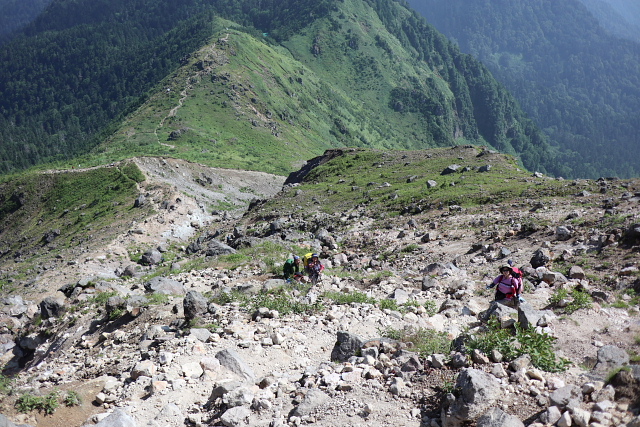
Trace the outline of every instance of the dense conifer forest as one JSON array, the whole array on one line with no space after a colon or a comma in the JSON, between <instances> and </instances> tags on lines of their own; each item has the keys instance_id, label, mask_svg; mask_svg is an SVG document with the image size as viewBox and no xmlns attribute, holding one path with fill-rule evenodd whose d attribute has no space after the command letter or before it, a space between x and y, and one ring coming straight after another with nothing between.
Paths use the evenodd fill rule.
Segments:
<instances>
[{"instance_id":1,"label":"dense conifer forest","mask_svg":"<svg viewBox=\"0 0 640 427\"><path fill-rule=\"evenodd\" d=\"M463 0L410 0L411 4L441 31L455 41L463 52L467 52L480 59L491 71L516 97L525 111L543 128L550 141L558 150L563 175L596 178L600 176L616 176L627 177L640 175L640 86L640 44L612 36L580 1L512 0L481 1Z\"/></svg>"}]
</instances>

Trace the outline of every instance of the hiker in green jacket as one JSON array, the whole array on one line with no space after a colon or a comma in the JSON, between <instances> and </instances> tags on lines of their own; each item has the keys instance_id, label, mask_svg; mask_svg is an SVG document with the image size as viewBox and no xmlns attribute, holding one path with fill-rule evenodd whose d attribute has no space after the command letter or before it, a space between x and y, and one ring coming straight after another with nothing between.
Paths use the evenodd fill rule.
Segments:
<instances>
[{"instance_id":1,"label":"hiker in green jacket","mask_svg":"<svg viewBox=\"0 0 640 427\"><path fill-rule=\"evenodd\" d=\"M301 258L294 254L293 258L287 259L284 264L283 269L283 275L285 280L289 281L296 275L301 273L302 265Z\"/></svg>"}]
</instances>

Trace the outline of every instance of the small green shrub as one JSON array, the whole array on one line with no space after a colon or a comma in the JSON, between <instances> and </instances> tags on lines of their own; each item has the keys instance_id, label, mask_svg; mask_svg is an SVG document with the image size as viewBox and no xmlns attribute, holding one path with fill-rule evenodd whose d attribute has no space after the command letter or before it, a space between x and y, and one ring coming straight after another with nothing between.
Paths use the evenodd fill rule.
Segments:
<instances>
[{"instance_id":1,"label":"small green shrub","mask_svg":"<svg viewBox=\"0 0 640 427\"><path fill-rule=\"evenodd\" d=\"M396 311L400 310L399 309L399 307L396 301L397 300L391 299L386 298L379 301L379 308L382 310L386 309Z\"/></svg>"},{"instance_id":2,"label":"small green shrub","mask_svg":"<svg viewBox=\"0 0 640 427\"><path fill-rule=\"evenodd\" d=\"M27 393L20 396L17 400L15 404L17 410L22 413L27 413L39 408L42 404L43 398L39 396L35 396L30 393Z\"/></svg>"},{"instance_id":3,"label":"small green shrub","mask_svg":"<svg viewBox=\"0 0 640 427\"><path fill-rule=\"evenodd\" d=\"M162 305L166 304L169 300L169 296L167 294L163 293L153 293L145 296L148 305Z\"/></svg>"},{"instance_id":4,"label":"small green shrub","mask_svg":"<svg viewBox=\"0 0 640 427\"><path fill-rule=\"evenodd\" d=\"M571 294L573 299L566 308L567 313L572 313L580 309L588 309L592 307L593 300L591 296L587 292L574 288Z\"/></svg>"},{"instance_id":5,"label":"small green shrub","mask_svg":"<svg viewBox=\"0 0 640 427\"><path fill-rule=\"evenodd\" d=\"M401 249L401 252L406 253L410 253L418 249L419 249L419 245L414 243L412 244L410 244Z\"/></svg>"},{"instance_id":6,"label":"small green shrub","mask_svg":"<svg viewBox=\"0 0 640 427\"><path fill-rule=\"evenodd\" d=\"M424 357L434 354L439 354L441 353L448 354L451 348L451 342L447 333L425 328L410 328L401 330L388 328L379 332L382 336L410 344L410 348Z\"/></svg>"},{"instance_id":7,"label":"small green shrub","mask_svg":"<svg viewBox=\"0 0 640 427\"><path fill-rule=\"evenodd\" d=\"M613 369L606 374L605 378L605 382L606 384L610 384L618 373L622 371L630 371L630 368L627 366L621 366L623 367L618 367Z\"/></svg>"},{"instance_id":8,"label":"small green shrub","mask_svg":"<svg viewBox=\"0 0 640 427\"><path fill-rule=\"evenodd\" d=\"M212 298L212 302L213 302L219 305L224 305L236 302L245 303L248 301L248 296L238 291L233 290L230 292L223 292Z\"/></svg>"},{"instance_id":9,"label":"small green shrub","mask_svg":"<svg viewBox=\"0 0 640 427\"><path fill-rule=\"evenodd\" d=\"M569 314L583 308L591 308L593 301L591 296L586 292L576 287L570 292L565 288L560 288L556 289L549 299L548 303L552 306L557 306L561 300L570 300L566 307L564 307L564 311Z\"/></svg>"},{"instance_id":10,"label":"small green shrub","mask_svg":"<svg viewBox=\"0 0 640 427\"><path fill-rule=\"evenodd\" d=\"M115 291L110 291L112 292L100 292L96 294L93 298L89 301L98 305L102 305L106 304L107 300L112 297L117 295L119 294Z\"/></svg>"},{"instance_id":11,"label":"small green shrub","mask_svg":"<svg viewBox=\"0 0 640 427\"><path fill-rule=\"evenodd\" d=\"M466 345L470 352L477 349L487 355L494 349L499 351L507 362L525 354L529 355L534 366L548 372L563 372L571 362L567 359L557 358L553 349L555 338L545 333L541 334L537 333L534 328L525 329L516 323L515 331L501 328L499 322L493 318L489 323L485 332L470 340Z\"/></svg>"},{"instance_id":12,"label":"small green shrub","mask_svg":"<svg viewBox=\"0 0 640 427\"><path fill-rule=\"evenodd\" d=\"M568 299L569 293L567 289L563 288L559 288L555 289L548 301L548 304L552 306L556 306L563 300L564 300Z\"/></svg>"},{"instance_id":13,"label":"small green shrub","mask_svg":"<svg viewBox=\"0 0 640 427\"><path fill-rule=\"evenodd\" d=\"M124 308L117 308L115 309L109 313L108 318L112 321L118 319L123 316L126 312L126 309Z\"/></svg>"},{"instance_id":14,"label":"small green shrub","mask_svg":"<svg viewBox=\"0 0 640 427\"><path fill-rule=\"evenodd\" d=\"M146 177L141 171L135 163L131 162L127 162L127 163L123 165L120 169L123 174L128 178L138 183L145 181Z\"/></svg>"},{"instance_id":15,"label":"small green shrub","mask_svg":"<svg viewBox=\"0 0 640 427\"><path fill-rule=\"evenodd\" d=\"M617 300L611 304L611 307L623 309L629 308L629 304L625 301L621 300Z\"/></svg>"},{"instance_id":16,"label":"small green shrub","mask_svg":"<svg viewBox=\"0 0 640 427\"><path fill-rule=\"evenodd\" d=\"M437 314L438 310L436 302L432 300L427 300L424 304L424 306L426 310L426 314L430 317L436 314Z\"/></svg>"},{"instance_id":17,"label":"small green shrub","mask_svg":"<svg viewBox=\"0 0 640 427\"><path fill-rule=\"evenodd\" d=\"M238 266L251 261L252 258L248 256L241 253L233 253L235 254L224 255L219 257L220 261L234 265L235 269ZM234 269L233 267L230 269Z\"/></svg>"},{"instance_id":18,"label":"small green shrub","mask_svg":"<svg viewBox=\"0 0 640 427\"><path fill-rule=\"evenodd\" d=\"M361 303L376 304L376 299L368 297L365 293L359 292L354 292L349 293L339 292L326 292L322 295L324 299L328 299L332 301L336 304L341 305L355 303Z\"/></svg>"},{"instance_id":19,"label":"small green shrub","mask_svg":"<svg viewBox=\"0 0 640 427\"><path fill-rule=\"evenodd\" d=\"M0 394L3 395L7 395L11 393L12 389L12 387L13 379L7 376L0 374Z\"/></svg>"},{"instance_id":20,"label":"small green shrub","mask_svg":"<svg viewBox=\"0 0 640 427\"><path fill-rule=\"evenodd\" d=\"M68 391L67 391L66 395L63 400L63 404L68 407L79 406L80 406L81 402L81 397L76 391L70 390Z\"/></svg>"},{"instance_id":21,"label":"small green shrub","mask_svg":"<svg viewBox=\"0 0 640 427\"><path fill-rule=\"evenodd\" d=\"M383 270L378 272L377 272L370 278L374 281L378 281L386 278L391 277L394 275L393 272L392 272L388 270Z\"/></svg>"},{"instance_id":22,"label":"small green shrub","mask_svg":"<svg viewBox=\"0 0 640 427\"><path fill-rule=\"evenodd\" d=\"M15 406L19 412L26 413L36 410L41 411L48 415L52 415L59 406L58 400L59 396L57 391L53 391L45 396L36 396L30 393L24 394L17 399Z\"/></svg>"},{"instance_id":23,"label":"small green shrub","mask_svg":"<svg viewBox=\"0 0 640 427\"><path fill-rule=\"evenodd\" d=\"M287 315L292 313L299 314L313 313L321 310L322 308L321 302L317 302L316 304L308 304L300 302L296 298L282 290L280 292L259 294L252 297L248 305L251 312L254 312L258 309L264 307L270 310L276 310L282 315Z\"/></svg>"}]
</instances>

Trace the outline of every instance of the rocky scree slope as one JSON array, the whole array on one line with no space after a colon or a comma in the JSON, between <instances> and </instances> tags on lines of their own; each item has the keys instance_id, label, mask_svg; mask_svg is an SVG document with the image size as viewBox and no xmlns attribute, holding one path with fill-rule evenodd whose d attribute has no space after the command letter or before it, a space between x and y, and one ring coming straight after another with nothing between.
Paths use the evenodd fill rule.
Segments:
<instances>
[{"instance_id":1,"label":"rocky scree slope","mask_svg":"<svg viewBox=\"0 0 640 427\"><path fill-rule=\"evenodd\" d=\"M184 260L190 259L194 267L162 271L163 260L149 260L145 277L137 271L107 281L94 276L72 282L61 280L61 291L45 299L13 297L3 299L3 361L6 375L13 374L12 394L3 396L2 412L14 422L36 426L81 425L119 426L296 425L505 426L532 425L639 426L638 362L640 327L638 312L638 210L640 181L557 181L516 171L516 176L537 188L539 197L500 196L500 203L465 204L419 201L405 205L399 182L409 183L406 177L390 183L401 203L391 208L374 192L349 204L311 172L303 182L289 185L272 200L256 204L242 217L203 226L199 237L183 248ZM424 157L438 166L440 160L460 167L449 173L439 166L435 186L461 187L481 173L473 162L481 152L473 147L458 147L447 151L386 154L386 162L368 166L378 174ZM485 286L509 258L526 273L526 301L517 309L491 302L492 296ZM328 269L319 285L290 285L278 279L279 264L290 254L309 250L319 252ZM57 390L61 397L70 391L79 391L83 404L61 408L49 415L40 410L20 414L15 404L25 392L44 397ZM517 344L471 351L490 328L506 331L528 325L537 332L520 336ZM555 337L552 354L513 356L508 350L548 336ZM332 184L350 178L326 174L323 179ZM155 244L151 226L145 231L150 246ZM363 152L344 152L352 162ZM414 181L434 178L427 170ZM495 158L493 171L502 167Z\"/></svg>"}]
</instances>

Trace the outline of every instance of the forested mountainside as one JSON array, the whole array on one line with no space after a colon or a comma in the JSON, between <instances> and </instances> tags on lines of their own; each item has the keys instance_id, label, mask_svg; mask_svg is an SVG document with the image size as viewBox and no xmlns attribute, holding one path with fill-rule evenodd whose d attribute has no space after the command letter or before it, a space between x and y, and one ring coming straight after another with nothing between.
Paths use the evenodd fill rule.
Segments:
<instances>
[{"instance_id":1,"label":"forested mountainside","mask_svg":"<svg viewBox=\"0 0 640 427\"><path fill-rule=\"evenodd\" d=\"M31 22L37 17L52 0L0 0L0 44L9 40L14 32Z\"/></svg>"},{"instance_id":2,"label":"forested mountainside","mask_svg":"<svg viewBox=\"0 0 640 427\"><path fill-rule=\"evenodd\" d=\"M559 147L562 154L558 157L568 173L583 177L614 176L628 177L640 175L640 115L640 44L622 40L607 33L584 5L577 0L556 1L538 0L499 0L485 1L463 0L410 0L410 4L440 30L459 44L461 50L479 58L516 97L525 111L542 127L552 143Z\"/></svg>"},{"instance_id":3,"label":"forested mountainside","mask_svg":"<svg viewBox=\"0 0 640 427\"><path fill-rule=\"evenodd\" d=\"M523 114L514 99L479 62L461 52L403 2L388 0L263 1L199 0L163 1L79 1L57 0L17 38L0 49L0 90L1 173L57 159L65 161L85 152L84 162L106 162L132 155L157 154L172 155L213 165L286 173L302 161L332 146L364 146L378 148L421 148L467 143L484 144L518 156L527 168L553 174L563 173L540 131Z\"/></svg>"},{"instance_id":4,"label":"forested mountainside","mask_svg":"<svg viewBox=\"0 0 640 427\"><path fill-rule=\"evenodd\" d=\"M615 36L634 41L640 42L640 3L635 0L580 0L598 20L601 26Z\"/></svg>"}]
</instances>

